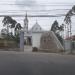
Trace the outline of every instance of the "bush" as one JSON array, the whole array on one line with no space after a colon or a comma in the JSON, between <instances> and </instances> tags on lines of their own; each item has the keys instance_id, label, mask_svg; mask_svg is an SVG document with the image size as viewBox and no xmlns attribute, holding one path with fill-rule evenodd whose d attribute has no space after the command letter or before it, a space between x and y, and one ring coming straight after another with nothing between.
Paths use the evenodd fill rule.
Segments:
<instances>
[{"instance_id":1,"label":"bush","mask_svg":"<svg viewBox=\"0 0 75 75\"><path fill-rule=\"evenodd\" d=\"M37 47L33 47L32 52L37 52L38 50L38 48Z\"/></svg>"}]
</instances>

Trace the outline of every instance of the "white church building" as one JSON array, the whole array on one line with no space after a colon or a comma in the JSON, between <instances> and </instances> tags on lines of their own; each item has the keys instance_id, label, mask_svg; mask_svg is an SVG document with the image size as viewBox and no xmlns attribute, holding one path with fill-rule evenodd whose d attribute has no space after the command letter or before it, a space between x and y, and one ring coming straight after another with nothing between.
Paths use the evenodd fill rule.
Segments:
<instances>
[{"instance_id":1,"label":"white church building","mask_svg":"<svg viewBox=\"0 0 75 75\"><path fill-rule=\"evenodd\" d=\"M54 33L50 31L46 31L42 29L42 27L38 24L37 20L36 23L33 25L33 27L29 30L29 28L28 28L28 23L29 23L29 21L26 13L25 19L24 19L24 28L23 31L24 31L24 44L25 44L25 47L27 51L27 46L32 48L32 47L37 47L39 50L40 48L44 48L43 46L45 46L45 50L46 50L46 47L48 49L49 48L49 51L50 49L54 49L54 47L55 47L55 51L57 47L57 51L58 49L63 49L62 45L60 43L59 40L57 38ZM47 45L45 45L46 42L48 44L48 48ZM46 33L45 36L44 36L44 33ZM44 36L44 38L42 36ZM42 37L43 39L41 39ZM43 40L41 41L41 40ZM47 41L49 41L47 42ZM41 43L41 42L43 42ZM53 43L51 44L51 43ZM47 35L47 36L46 36ZM50 38L51 38L51 39ZM56 46L56 47L55 47ZM44 50L44 49L43 49Z\"/></svg>"},{"instance_id":2,"label":"white church building","mask_svg":"<svg viewBox=\"0 0 75 75\"><path fill-rule=\"evenodd\" d=\"M24 20L24 35L25 45L29 45L30 46L39 48L40 46L40 39L42 35L42 34L44 31L38 23L36 20L36 22L30 30L29 31L28 25L29 19L28 21L27 13Z\"/></svg>"},{"instance_id":3,"label":"white church building","mask_svg":"<svg viewBox=\"0 0 75 75\"><path fill-rule=\"evenodd\" d=\"M25 45L31 45L33 47L39 47L40 45L40 40L41 36L44 31L38 23L36 20L36 22L30 30L29 30L28 26L28 22L29 22L27 17L27 13L24 20L24 35Z\"/></svg>"}]
</instances>

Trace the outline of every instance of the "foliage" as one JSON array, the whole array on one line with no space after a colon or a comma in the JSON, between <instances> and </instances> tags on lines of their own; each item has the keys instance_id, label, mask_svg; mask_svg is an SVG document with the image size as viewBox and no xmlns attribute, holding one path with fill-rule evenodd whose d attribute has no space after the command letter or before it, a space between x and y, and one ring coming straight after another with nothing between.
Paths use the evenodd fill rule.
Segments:
<instances>
[{"instance_id":1,"label":"foliage","mask_svg":"<svg viewBox=\"0 0 75 75\"><path fill-rule=\"evenodd\" d=\"M58 22L57 21L56 19L52 25L51 30L52 31L53 31L62 45L63 45L63 39L57 31L60 31L58 32L64 31L64 24L63 24L59 26Z\"/></svg>"},{"instance_id":2,"label":"foliage","mask_svg":"<svg viewBox=\"0 0 75 75\"><path fill-rule=\"evenodd\" d=\"M1 30L1 35L7 35L7 29L5 28Z\"/></svg>"},{"instance_id":3,"label":"foliage","mask_svg":"<svg viewBox=\"0 0 75 75\"><path fill-rule=\"evenodd\" d=\"M71 27L72 27L71 24L72 23L71 18L74 14L75 12L75 4L67 13L65 16L64 22L65 22L67 26L68 36L66 37L71 37L72 36Z\"/></svg>"},{"instance_id":4,"label":"foliage","mask_svg":"<svg viewBox=\"0 0 75 75\"><path fill-rule=\"evenodd\" d=\"M59 31L64 31L64 24L62 24L61 26L60 24Z\"/></svg>"},{"instance_id":5,"label":"foliage","mask_svg":"<svg viewBox=\"0 0 75 75\"><path fill-rule=\"evenodd\" d=\"M5 25L6 27L6 25L11 23L12 19L11 17L7 16L5 16L2 22L4 27Z\"/></svg>"},{"instance_id":6,"label":"foliage","mask_svg":"<svg viewBox=\"0 0 75 75\"><path fill-rule=\"evenodd\" d=\"M72 12L75 13L75 4L72 8Z\"/></svg>"},{"instance_id":7,"label":"foliage","mask_svg":"<svg viewBox=\"0 0 75 75\"><path fill-rule=\"evenodd\" d=\"M56 19L52 25L51 30L52 31L55 33L57 33L58 30L59 32L64 30L64 24L63 24L59 26L59 23L57 21Z\"/></svg>"},{"instance_id":8,"label":"foliage","mask_svg":"<svg viewBox=\"0 0 75 75\"><path fill-rule=\"evenodd\" d=\"M19 32L18 30L21 30L22 27L21 24L16 22L16 20L12 19L10 16L5 16L2 22L4 27L7 26L7 28L1 30L1 33L4 35L5 34L7 35L6 37L4 36L5 39L11 39L11 40L15 40L16 42L19 42L19 33L16 32ZM9 27L11 30L14 29L14 32L17 34L13 35L13 31L9 32ZM7 34L6 33L7 33Z\"/></svg>"},{"instance_id":9,"label":"foliage","mask_svg":"<svg viewBox=\"0 0 75 75\"><path fill-rule=\"evenodd\" d=\"M17 23L16 28L15 26L15 31L20 30L21 30L22 27L20 23Z\"/></svg>"},{"instance_id":10,"label":"foliage","mask_svg":"<svg viewBox=\"0 0 75 75\"><path fill-rule=\"evenodd\" d=\"M56 19L52 25L51 30L51 31L56 32L59 28L59 26L57 25L59 25Z\"/></svg>"},{"instance_id":11,"label":"foliage","mask_svg":"<svg viewBox=\"0 0 75 75\"><path fill-rule=\"evenodd\" d=\"M71 22L71 16L69 16L69 12L68 12L65 17L64 22L69 25Z\"/></svg>"},{"instance_id":12,"label":"foliage","mask_svg":"<svg viewBox=\"0 0 75 75\"><path fill-rule=\"evenodd\" d=\"M17 22L9 16L5 16L2 22L3 24L3 26L7 26L7 34L9 34L9 28L12 28L10 29L15 28L15 26ZM13 32L12 31L12 33L13 33Z\"/></svg>"},{"instance_id":13,"label":"foliage","mask_svg":"<svg viewBox=\"0 0 75 75\"><path fill-rule=\"evenodd\" d=\"M15 35L19 34L19 30L23 29L22 28L21 24L19 23L18 22L15 28Z\"/></svg>"},{"instance_id":14,"label":"foliage","mask_svg":"<svg viewBox=\"0 0 75 75\"><path fill-rule=\"evenodd\" d=\"M75 11L75 4L68 12L66 15L64 20L66 24L70 24L71 22L71 17L74 15Z\"/></svg>"}]
</instances>

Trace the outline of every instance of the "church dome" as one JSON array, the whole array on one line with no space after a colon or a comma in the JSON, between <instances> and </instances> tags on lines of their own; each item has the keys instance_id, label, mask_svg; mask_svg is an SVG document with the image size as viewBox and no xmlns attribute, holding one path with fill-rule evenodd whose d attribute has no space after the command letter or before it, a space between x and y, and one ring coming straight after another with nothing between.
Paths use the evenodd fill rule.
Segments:
<instances>
[{"instance_id":1,"label":"church dome","mask_svg":"<svg viewBox=\"0 0 75 75\"><path fill-rule=\"evenodd\" d=\"M32 27L30 31L35 32L42 32L43 30L39 24L37 23L39 22L36 22L33 27Z\"/></svg>"}]
</instances>

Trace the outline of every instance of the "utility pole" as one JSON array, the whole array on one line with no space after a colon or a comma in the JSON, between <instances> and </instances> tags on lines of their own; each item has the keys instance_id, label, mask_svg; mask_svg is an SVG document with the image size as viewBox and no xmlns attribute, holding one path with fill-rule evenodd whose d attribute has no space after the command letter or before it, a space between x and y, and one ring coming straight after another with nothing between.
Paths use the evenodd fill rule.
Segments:
<instances>
[{"instance_id":1,"label":"utility pole","mask_svg":"<svg viewBox=\"0 0 75 75\"><path fill-rule=\"evenodd\" d=\"M72 27L70 22L70 42L71 52L72 54L72 29L71 31Z\"/></svg>"}]
</instances>

